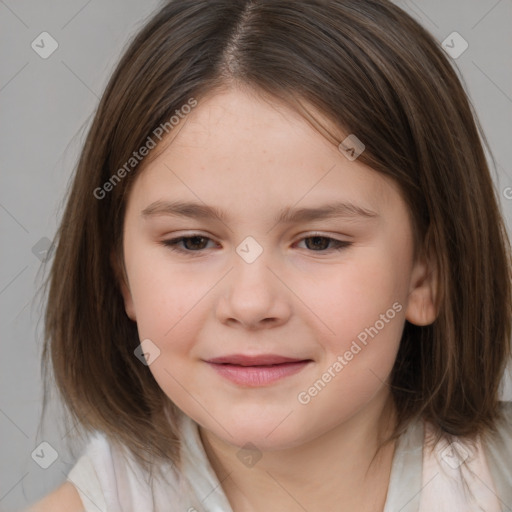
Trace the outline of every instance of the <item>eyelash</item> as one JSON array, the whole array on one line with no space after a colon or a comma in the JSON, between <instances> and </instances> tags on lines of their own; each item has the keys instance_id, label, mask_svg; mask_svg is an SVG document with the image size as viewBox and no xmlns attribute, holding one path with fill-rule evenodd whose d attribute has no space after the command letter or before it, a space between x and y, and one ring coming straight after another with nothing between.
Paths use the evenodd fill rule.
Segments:
<instances>
[{"instance_id":1,"label":"eyelash","mask_svg":"<svg viewBox=\"0 0 512 512\"><path fill-rule=\"evenodd\" d=\"M162 241L161 244L166 247L176 252L193 256L198 256L206 249L194 250L190 250L184 249L178 246L181 242L195 238L200 238L209 241L213 240L211 238L198 234L194 234L187 236L183 236L172 239ZM324 253L329 253L333 251L339 252L347 248L352 245L352 242L342 241L326 236L313 234L298 240L301 241L313 238L319 238L328 240L336 246L326 250L310 250L311 252Z\"/></svg>"}]
</instances>

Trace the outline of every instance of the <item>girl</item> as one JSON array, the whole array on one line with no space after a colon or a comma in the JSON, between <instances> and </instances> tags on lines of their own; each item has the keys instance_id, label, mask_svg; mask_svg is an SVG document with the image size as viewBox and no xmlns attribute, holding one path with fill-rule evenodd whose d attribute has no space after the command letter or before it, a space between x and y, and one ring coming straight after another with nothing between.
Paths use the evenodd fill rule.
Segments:
<instances>
[{"instance_id":1,"label":"girl","mask_svg":"<svg viewBox=\"0 0 512 512\"><path fill-rule=\"evenodd\" d=\"M509 245L473 113L455 71L435 40L402 10L385 0L176 0L168 2L138 35L124 55L105 92L83 150L60 230L49 286L45 355L72 416L93 436L63 486L36 506L34 510L139 511L431 511L509 510L512 505L512 408L498 401L500 383L510 352L510 260Z\"/></svg>"}]
</instances>

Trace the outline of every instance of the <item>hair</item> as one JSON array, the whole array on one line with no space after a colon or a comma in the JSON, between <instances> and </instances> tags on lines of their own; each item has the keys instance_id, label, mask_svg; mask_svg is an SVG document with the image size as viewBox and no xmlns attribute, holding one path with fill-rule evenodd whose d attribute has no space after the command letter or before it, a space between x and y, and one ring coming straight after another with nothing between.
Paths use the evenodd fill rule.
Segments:
<instances>
[{"instance_id":1,"label":"hair","mask_svg":"<svg viewBox=\"0 0 512 512\"><path fill-rule=\"evenodd\" d=\"M126 446L141 464L155 459L179 462L178 408L166 397L149 370L133 354L140 342L136 324L127 317L118 281L125 276L122 243L126 199L142 165L136 165L100 200L93 195L145 144L150 135L188 101L231 87L244 87L269 96L301 112L309 123L319 113L348 134L355 134L366 146L358 161L395 181L409 208L415 237L415 257L427 258L435 275L437 319L429 326L416 326L406 321L391 378L391 394L396 411L396 434L416 418L424 418L446 435L471 436L494 429L500 416L499 399L500 384L510 352L511 297L510 246L481 141L487 143L455 70L435 39L410 16L387 0L177 0L166 2L133 39L108 83L87 136L55 241L56 248L48 281L43 367L47 376L50 368L67 409L85 431L99 430ZM326 136L336 144L341 142L325 128Z\"/></svg>"}]
</instances>

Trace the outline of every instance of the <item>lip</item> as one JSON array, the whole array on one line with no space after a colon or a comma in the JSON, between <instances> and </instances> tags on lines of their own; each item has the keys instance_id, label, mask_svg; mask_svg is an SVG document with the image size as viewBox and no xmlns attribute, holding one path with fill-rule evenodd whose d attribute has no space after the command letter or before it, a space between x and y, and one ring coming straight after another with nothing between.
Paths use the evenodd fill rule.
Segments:
<instances>
[{"instance_id":1,"label":"lip","mask_svg":"<svg viewBox=\"0 0 512 512\"><path fill-rule=\"evenodd\" d=\"M293 358L272 354L265 354L250 356L252 355L238 354L224 356L210 359L206 362L221 364L228 364L244 366L251 366L274 365L285 363L289 363L303 361L306 359Z\"/></svg>"},{"instance_id":2,"label":"lip","mask_svg":"<svg viewBox=\"0 0 512 512\"><path fill-rule=\"evenodd\" d=\"M249 387L259 387L268 385L299 372L313 361L310 359L299 359L270 354L266 354L255 356L251 356L239 354L215 358L206 361L213 369L223 377L238 385Z\"/></svg>"}]
</instances>

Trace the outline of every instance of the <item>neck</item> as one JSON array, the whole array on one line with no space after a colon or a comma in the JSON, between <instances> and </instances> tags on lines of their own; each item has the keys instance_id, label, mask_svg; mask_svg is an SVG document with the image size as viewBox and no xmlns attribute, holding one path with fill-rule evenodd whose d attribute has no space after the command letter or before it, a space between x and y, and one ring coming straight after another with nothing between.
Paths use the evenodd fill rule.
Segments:
<instances>
[{"instance_id":1,"label":"neck","mask_svg":"<svg viewBox=\"0 0 512 512\"><path fill-rule=\"evenodd\" d=\"M240 448L227 443L200 427L200 434L207 455L234 512L270 512L286 510L290 512L322 510L382 512L385 503L395 445L394 441L383 443L391 434L396 423L389 394L381 398L379 406L373 403L366 406L348 420L337 425L320 436L296 447L284 450L266 451L254 466L248 468L241 463L237 456Z\"/></svg>"}]
</instances>

